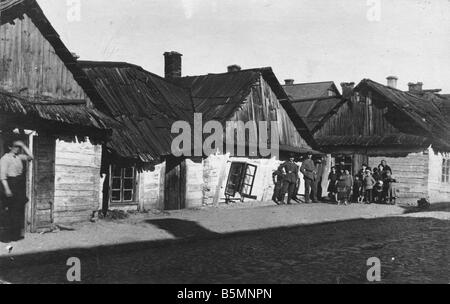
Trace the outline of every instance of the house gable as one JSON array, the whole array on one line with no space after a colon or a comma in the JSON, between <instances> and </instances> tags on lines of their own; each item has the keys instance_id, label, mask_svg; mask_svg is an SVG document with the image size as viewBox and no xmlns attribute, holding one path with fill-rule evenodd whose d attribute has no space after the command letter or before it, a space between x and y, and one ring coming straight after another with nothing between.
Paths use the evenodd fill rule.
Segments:
<instances>
[{"instance_id":1,"label":"house gable","mask_svg":"<svg viewBox=\"0 0 450 304\"><path fill-rule=\"evenodd\" d=\"M54 48L46 38L42 34L29 17L25 14L22 19L15 19L13 24L8 23L4 24L0 27L0 86L6 90L15 93L19 93L23 96L35 98L44 97L48 97L56 99L67 99L86 100L87 96L81 87L75 80L72 73L68 69L65 64L58 56Z\"/></svg>"}]
</instances>

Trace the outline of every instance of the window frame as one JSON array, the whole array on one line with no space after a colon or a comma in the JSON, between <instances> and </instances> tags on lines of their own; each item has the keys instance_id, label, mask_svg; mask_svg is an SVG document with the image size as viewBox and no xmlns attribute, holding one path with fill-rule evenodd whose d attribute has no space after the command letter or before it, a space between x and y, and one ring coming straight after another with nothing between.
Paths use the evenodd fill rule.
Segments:
<instances>
[{"instance_id":1,"label":"window frame","mask_svg":"<svg viewBox=\"0 0 450 304\"><path fill-rule=\"evenodd\" d=\"M442 162L441 173L441 182L446 184L450 184L450 158L443 158Z\"/></svg>"},{"instance_id":2,"label":"window frame","mask_svg":"<svg viewBox=\"0 0 450 304\"><path fill-rule=\"evenodd\" d=\"M138 186L137 188L138 180L138 175L137 171L135 167L120 167L120 176L115 175L116 168L119 169L114 165L110 165L110 198L109 200L111 205L133 205L137 204L137 196ZM120 188L114 188L114 179L120 179ZM115 200L113 196L113 192L120 192L120 200ZM125 186L125 182L131 180L132 187L130 188ZM131 199L125 199L125 193L131 192ZM127 170L132 170L131 176L127 176Z\"/></svg>"},{"instance_id":3,"label":"window frame","mask_svg":"<svg viewBox=\"0 0 450 304\"><path fill-rule=\"evenodd\" d=\"M257 172L258 170L258 166L245 162L241 162L237 161L235 162L231 162L230 168L228 172L228 177L226 185L225 194L228 197L235 197L236 193L239 193L242 198L256 199L256 197L252 195L253 190ZM233 167L239 169L239 172L236 171L236 174L233 170ZM244 187L246 191L244 193ZM236 178L238 180L233 180Z\"/></svg>"}]
</instances>

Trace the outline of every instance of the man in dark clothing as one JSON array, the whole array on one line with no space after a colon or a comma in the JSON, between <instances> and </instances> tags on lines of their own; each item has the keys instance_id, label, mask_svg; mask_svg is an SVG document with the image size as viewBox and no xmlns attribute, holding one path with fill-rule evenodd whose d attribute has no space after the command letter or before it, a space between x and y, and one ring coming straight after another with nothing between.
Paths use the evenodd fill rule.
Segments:
<instances>
[{"instance_id":1,"label":"man in dark clothing","mask_svg":"<svg viewBox=\"0 0 450 304\"><path fill-rule=\"evenodd\" d=\"M292 154L289 161L284 163L282 166L283 174L283 183L282 194L283 200L286 193L288 194L287 200L287 204L291 204L291 200L294 198L295 194L296 193L294 193L298 177L298 173L299 169L297 165L295 163L295 158L293 154Z\"/></svg>"},{"instance_id":2,"label":"man in dark clothing","mask_svg":"<svg viewBox=\"0 0 450 304\"><path fill-rule=\"evenodd\" d=\"M273 172L272 177L274 185L274 192L273 194L272 199L277 205L278 203L283 201L284 197L281 197L282 190L283 184L283 180L282 167L280 166Z\"/></svg>"},{"instance_id":3,"label":"man in dark clothing","mask_svg":"<svg viewBox=\"0 0 450 304\"><path fill-rule=\"evenodd\" d=\"M9 252L12 250L13 246L11 242L17 241L23 238L22 235L23 225L25 221L25 205L29 199L26 196L26 188L25 167L23 163L33 161L33 155L23 142L18 140L19 141L10 141L7 145L10 151L3 156L0 160L0 180L1 184L0 189L0 193L1 199L6 210L6 215L8 219L7 235L2 238L2 242L9 243L6 248Z\"/></svg>"},{"instance_id":4,"label":"man in dark clothing","mask_svg":"<svg viewBox=\"0 0 450 304\"><path fill-rule=\"evenodd\" d=\"M317 196L316 194L316 199L320 200L322 197L322 186L321 186L323 174L323 169L322 160L320 159L319 158L316 162L316 171L317 173L315 181L314 180Z\"/></svg>"},{"instance_id":5,"label":"man in dark clothing","mask_svg":"<svg viewBox=\"0 0 450 304\"><path fill-rule=\"evenodd\" d=\"M304 161L300 169L304 177L305 185L305 202L307 203L311 203L311 196L313 200L313 201L317 203L317 192L316 185L315 181L317 177L316 167L313 160L312 159L312 154L308 154L308 158Z\"/></svg>"}]
</instances>

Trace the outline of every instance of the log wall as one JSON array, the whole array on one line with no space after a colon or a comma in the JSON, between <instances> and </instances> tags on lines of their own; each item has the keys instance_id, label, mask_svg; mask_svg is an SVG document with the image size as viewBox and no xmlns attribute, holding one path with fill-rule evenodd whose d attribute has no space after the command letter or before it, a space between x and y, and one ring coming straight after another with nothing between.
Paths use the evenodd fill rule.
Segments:
<instances>
[{"instance_id":1,"label":"log wall","mask_svg":"<svg viewBox=\"0 0 450 304\"><path fill-rule=\"evenodd\" d=\"M428 153L412 153L404 157L369 157L369 165L372 169L381 163L381 160L386 160L387 163L391 168L393 172L393 176L397 181L396 187L398 192L398 197L404 199L409 199L413 204L419 199L428 197L428 185L429 163L429 157Z\"/></svg>"}]
</instances>

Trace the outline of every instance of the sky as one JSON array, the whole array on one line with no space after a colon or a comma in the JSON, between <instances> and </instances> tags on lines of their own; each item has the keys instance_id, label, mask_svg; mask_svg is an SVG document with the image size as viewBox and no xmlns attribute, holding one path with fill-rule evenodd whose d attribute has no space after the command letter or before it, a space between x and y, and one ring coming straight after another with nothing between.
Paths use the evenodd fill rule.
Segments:
<instances>
[{"instance_id":1,"label":"sky","mask_svg":"<svg viewBox=\"0 0 450 304\"><path fill-rule=\"evenodd\" d=\"M176 51L183 54L183 76L226 72L227 65L238 64L244 69L271 66L281 83L291 77L297 83L335 80L338 87L341 82L358 82L366 78L385 84L387 76L393 75L399 77L398 88L406 91L408 82L423 82L425 89L441 88L444 93L450 93L450 0L37 0L40 5L68 48L79 55L82 60L123 61L139 65L149 71L164 76L164 51Z\"/></svg>"}]
</instances>

